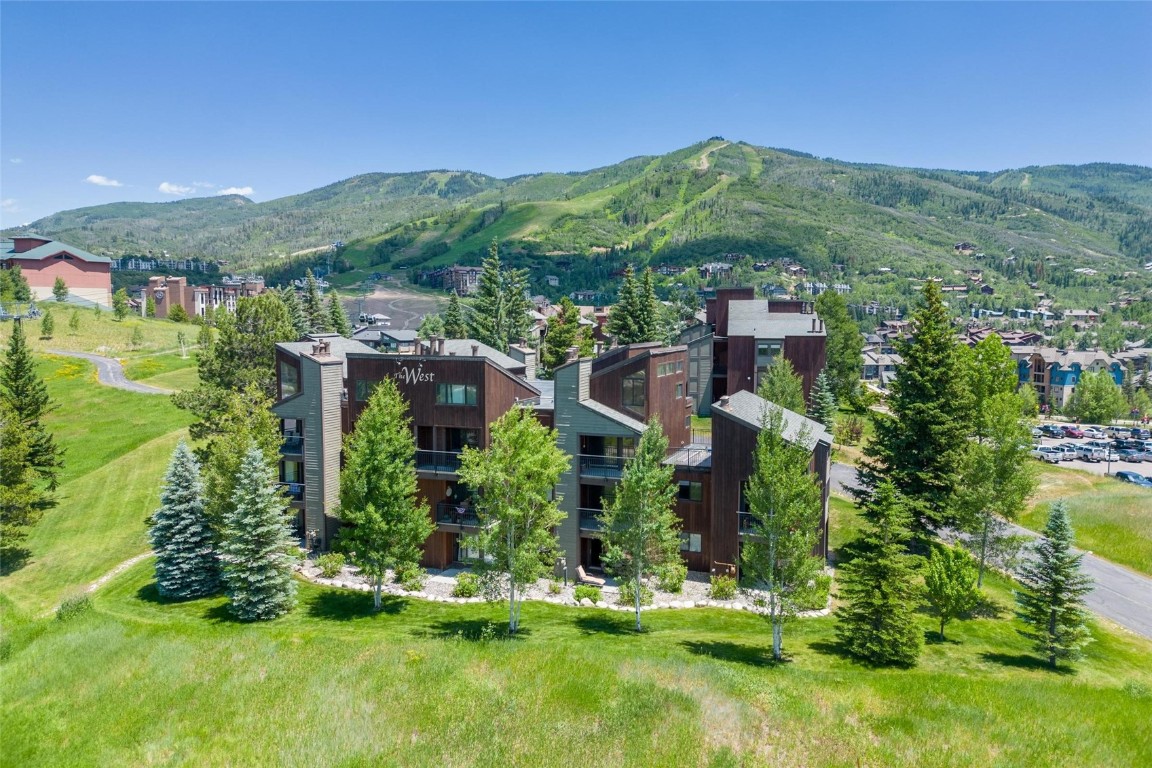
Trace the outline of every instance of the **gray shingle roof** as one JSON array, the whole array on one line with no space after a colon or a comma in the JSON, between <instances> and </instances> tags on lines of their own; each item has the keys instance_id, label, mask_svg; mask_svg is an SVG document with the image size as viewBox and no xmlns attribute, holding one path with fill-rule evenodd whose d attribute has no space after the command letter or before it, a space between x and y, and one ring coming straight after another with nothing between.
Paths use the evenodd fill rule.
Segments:
<instances>
[{"instance_id":1,"label":"gray shingle roof","mask_svg":"<svg viewBox=\"0 0 1152 768\"><path fill-rule=\"evenodd\" d=\"M789 336L810 335L823 336L827 334L822 330L812 333L812 320L818 320L817 314L770 312L768 300L734 300L729 302L728 311L728 336L749 336L759 339L775 339Z\"/></svg>"},{"instance_id":2,"label":"gray shingle roof","mask_svg":"<svg viewBox=\"0 0 1152 768\"><path fill-rule=\"evenodd\" d=\"M795 442L803 430L807 429L808 436L806 448L811 449L820 441L832 445L833 439L823 425L802 415L781 407L764 399L753 393L745 391L739 391L730 396L728 406L723 408L719 402L713 405L713 411L729 416L749 427L757 430L761 429L764 415L767 409L777 409L782 412L784 422L783 437L790 442Z\"/></svg>"},{"instance_id":3,"label":"gray shingle roof","mask_svg":"<svg viewBox=\"0 0 1152 768\"><path fill-rule=\"evenodd\" d=\"M625 427L634 431L638 434L642 434L646 428L646 424L615 410L610 407L591 399L579 400L580 405Z\"/></svg>"}]
</instances>

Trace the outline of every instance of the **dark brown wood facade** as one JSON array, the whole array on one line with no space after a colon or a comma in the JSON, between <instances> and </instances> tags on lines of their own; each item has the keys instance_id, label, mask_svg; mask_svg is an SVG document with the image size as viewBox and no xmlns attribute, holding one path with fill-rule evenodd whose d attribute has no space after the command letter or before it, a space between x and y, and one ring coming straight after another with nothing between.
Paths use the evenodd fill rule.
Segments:
<instances>
[{"instance_id":1,"label":"dark brown wood facade","mask_svg":"<svg viewBox=\"0 0 1152 768\"><path fill-rule=\"evenodd\" d=\"M686 347L661 347L654 345L648 347L620 348L633 350L630 354L619 352L616 357L605 356L607 365L594 366L590 381L590 398L644 423L656 415L672 448L687 445L691 440L691 427L690 418L694 404L688 393L688 356ZM644 374L644 405L640 408L623 403L624 379L640 372ZM669 371L660 376L662 368Z\"/></svg>"}]
</instances>

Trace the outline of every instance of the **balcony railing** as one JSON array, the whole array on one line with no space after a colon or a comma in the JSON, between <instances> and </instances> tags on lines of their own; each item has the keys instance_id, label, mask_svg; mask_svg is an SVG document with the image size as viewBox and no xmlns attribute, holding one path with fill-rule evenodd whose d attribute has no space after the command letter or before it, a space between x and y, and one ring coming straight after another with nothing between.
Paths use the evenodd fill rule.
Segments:
<instances>
[{"instance_id":1,"label":"balcony railing","mask_svg":"<svg viewBox=\"0 0 1152 768\"><path fill-rule=\"evenodd\" d=\"M624 468L630 457L624 457L580 454L579 458L579 471L582 476L620 479Z\"/></svg>"},{"instance_id":2,"label":"balcony railing","mask_svg":"<svg viewBox=\"0 0 1152 768\"><path fill-rule=\"evenodd\" d=\"M417 450L415 460L417 470L430 472L451 473L457 472L460 466L460 453L451 451Z\"/></svg>"},{"instance_id":3,"label":"balcony railing","mask_svg":"<svg viewBox=\"0 0 1152 768\"><path fill-rule=\"evenodd\" d=\"M301 483L284 482L279 484L287 497L293 502L304 502L305 486Z\"/></svg>"},{"instance_id":4,"label":"balcony railing","mask_svg":"<svg viewBox=\"0 0 1152 768\"><path fill-rule=\"evenodd\" d=\"M747 512L738 512L739 528L739 533L742 535L754 534L756 521L753 515Z\"/></svg>"},{"instance_id":5,"label":"balcony railing","mask_svg":"<svg viewBox=\"0 0 1152 768\"><path fill-rule=\"evenodd\" d=\"M303 437L296 435L285 435L279 451L283 454L303 454Z\"/></svg>"},{"instance_id":6,"label":"balcony railing","mask_svg":"<svg viewBox=\"0 0 1152 768\"><path fill-rule=\"evenodd\" d=\"M598 532L603 530L603 525L599 518L603 514L603 510L587 508L578 508L579 522L579 528L583 531L593 531Z\"/></svg>"},{"instance_id":7,"label":"balcony railing","mask_svg":"<svg viewBox=\"0 0 1152 768\"><path fill-rule=\"evenodd\" d=\"M481 522L474 508L465 504L459 504L448 502L438 502L436 506L436 522L441 525L456 526L462 528L480 528Z\"/></svg>"}]
</instances>

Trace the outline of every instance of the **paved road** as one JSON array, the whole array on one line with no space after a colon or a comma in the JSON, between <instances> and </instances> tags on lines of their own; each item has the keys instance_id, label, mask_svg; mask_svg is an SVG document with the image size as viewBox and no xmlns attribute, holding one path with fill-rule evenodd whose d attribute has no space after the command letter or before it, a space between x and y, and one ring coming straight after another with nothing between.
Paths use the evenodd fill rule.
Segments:
<instances>
[{"instance_id":1,"label":"paved road","mask_svg":"<svg viewBox=\"0 0 1152 768\"><path fill-rule=\"evenodd\" d=\"M1082 570L1094 580L1094 589L1086 598L1086 603L1091 610L1138 634L1152 639L1152 579L1087 552L1082 561ZM848 489L857 485L855 468L850 465L833 463L830 474L830 481L833 492L848 494ZM1038 533L1012 524L1013 533L1036 538Z\"/></svg>"},{"instance_id":2,"label":"paved road","mask_svg":"<svg viewBox=\"0 0 1152 768\"><path fill-rule=\"evenodd\" d=\"M115 359L89 353L54 350L45 350L50 354L86 359L94 363L97 368L99 382L105 385L133 392L144 394L170 395L173 391L165 389L137 383L127 379L121 363Z\"/></svg>"}]
</instances>

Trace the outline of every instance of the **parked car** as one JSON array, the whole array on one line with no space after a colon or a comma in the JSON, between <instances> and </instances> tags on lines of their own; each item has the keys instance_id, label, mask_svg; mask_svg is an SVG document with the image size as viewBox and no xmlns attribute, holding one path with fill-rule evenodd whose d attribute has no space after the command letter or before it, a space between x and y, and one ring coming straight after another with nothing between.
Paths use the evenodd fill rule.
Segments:
<instances>
[{"instance_id":1,"label":"parked car","mask_svg":"<svg viewBox=\"0 0 1152 768\"><path fill-rule=\"evenodd\" d=\"M1091 439L1104 439L1106 436L1103 430L1098 427L1093 426L1083 427L1082 429L1084 437Z\"/></svg>"},{"instance_id":2,"label":"parked car","mask_svg":"<svg viewBox=\"0 0 1152 768\"><path fill-rule=\"evenodd\" d=\"M1105 450L1111 448L1111 443L1105 440L1091 440L1086 443L1086 445L1098 448Z\"/></svg>"},{"instance_id":3,"label":"parked car","mask_svg":"<svg viewBox=\"0 0 1152 768\"><path fill-rule=\"evenodd\" d=\"M1079 428L1072 426L1063 426L1063 436L1075 439L1081 439L1085 437L1085 433Z\"/></svg>"},{"instance_id":4,"label":"parked car","mask_svg":"<svg viewBox=\"0 0 1152 768\"><path fill-rule=\"evenodd\" d=\"M1118 452L1119 460L1132 463L1138 463L1144 460L1145 454L1141 451L1134 449L1123 449Z\"/></svg>"},{"instance_id":5,"label":"parked car","mask_svg":"<svg viewBox=\"0 0 1152 768\"><path fill-rule=\"evenodd\" d=\"M1058 464L1062 459L1063 453L1050 447L1042 446L1037 446L1029 453L1033 457L1049 463Z\"/></svg>"},{"instance_id":6,"label":"parked car","mask_svg":"<svg viewBox=\"0 0 1152 768\"><path fill-rule=\"evenodd\" d=\"M1152 431L1144 428L1133 428L1131 431L1131 436L1136 439L1147 440L1152 438Z\"/></svg>"},{"instance_id":7,"label":"parked car","mask_svg":"<svg viewBox=\"0 0 1152 768\"><path fill-rule=\"evenodd\" d=\"M1085 445L1081 445L1076 448L1078 458L1084 461L1094 463L1098 463L1105 460L1106 454L1104 450L1095 446Z\"/></svg>"},{"instance_id":8,"label":"parked car","mask_svg":"<svg viewBox=\"0 0 1152 768\"><path fill-rule=\"evenodd\" d=\"M1044 436L1043 430L1039 427L1033 427L1031 431L1032 438L1040 438Z\"/></svg>"},{"instance_id":9,"label":"parked car","mask_svg":"<svg viewBox=\"0 0 1152 768\"><path fill-rule=\"evenodd\" d=\"M1108 427L1105 431L1107 436L1109 437L1121 439L1126 439L1130 437L1131 433L1129 429L1124 427Z\"/></svg>"},{"instance_id":10,"label":"parked car","mask_svg":"<svg viewBox=\"0 0 1152 768\"><path fill-rule=\"evenodd\" d=\"M1064 436L1063 428L1059 425L1051 424L1046 424L1040 427L1041 430L1045 436L1059 438Z\"/></svg>"},{"instance_id":11,"label":"parked car","mask_svg":"<svg viewBox=\"0 0 1152 768\"><path fill-rule=\"evenodd\" d=\"M1052 446L1053 450L1059 452L1061 461L1071 461L1077 458L1076 450L1075 446L1064 444L1059 444L1061 445Z\"/></svg>"},{"instance_id":12,"label":"parked car","mask_svg":"<svg viewBox=\"0 0 1152 768\"><path fill-rule=\"evenodd\" d=\"M1117 471L1114 476L1121 481L1131 483L1143 487L1152 488L1152 479L1134 472L1128 471Z\"/></svg>"}]
</instances>

